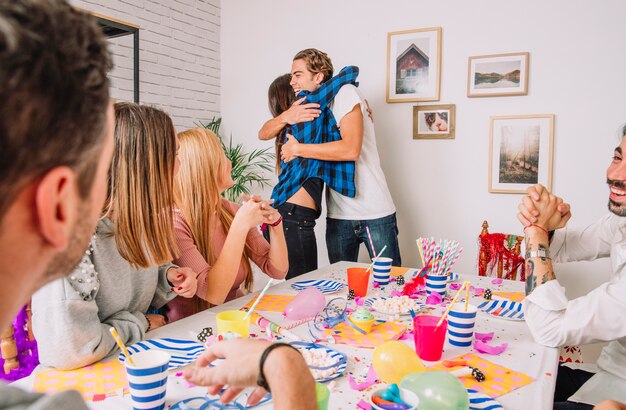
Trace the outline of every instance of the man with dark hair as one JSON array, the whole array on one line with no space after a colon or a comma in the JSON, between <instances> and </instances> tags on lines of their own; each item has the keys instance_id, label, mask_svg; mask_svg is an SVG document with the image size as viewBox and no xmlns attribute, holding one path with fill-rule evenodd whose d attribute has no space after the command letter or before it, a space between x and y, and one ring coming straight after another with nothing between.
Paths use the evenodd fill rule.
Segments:
<instances>
[{"instance_id":1,"label":"man with dark hair","mask_svg":"<svg viewBox=\"0 0 626 410\"><path fill-rule=\"evenodd\" d=\"M544 345L554 347L602 342L609 342L603 349L594 372L571 368L564 364L559 367L554 400L554 409L591 409L593 405L608 399L626 402L626 278L626 162L623 157L626 150L626 128L620 127L620 144L615 148L611 162L607 170L607 183L610 191L608 208L610 212L596 222L581 229L564 228L571 215L569 205L549 192L542 185L536 185L528 189L528 194L522 201L518 218L525 227L526 241L526 289L527 297L524 304L526 321L536 341ZM553 262L589 261L607 257L611 259L612 270L610 279L582 297L568 300L556 277Z\"/></svg>"}]
</instances>

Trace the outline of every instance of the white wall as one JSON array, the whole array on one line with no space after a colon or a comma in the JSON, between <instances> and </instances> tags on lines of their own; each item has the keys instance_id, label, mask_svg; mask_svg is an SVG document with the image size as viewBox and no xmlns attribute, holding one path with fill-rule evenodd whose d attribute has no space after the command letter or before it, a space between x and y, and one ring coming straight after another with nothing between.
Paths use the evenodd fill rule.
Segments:
<instances>
[{"instance_id":1,"label":"white wall","mask_svg":"<svg viewBox=\"0 0 626 410\"><path fill-rule=\"evenodd\" d=\"M71 3L81 8L140 26L140 102L157 106L169 113L178 129L190 128L200 121L205 121L219 115L220 75L220 0L134 0L130 1L116 0L75 0ZM111 40L115 67L110 76L112 81L111 95L118 100L133 101L133 40L131 35Z\"/></svg>"},{"instance_id":2,"label":"white wall","mask_svg":"<svg viewBox=\"0 0 626 410\"><path fill-rule=\"evenodd\" d=\"M457 239L466 247L458 265L458 271L476 272L477 241L483 219L488 219L493 231L521 233L515 214L521 195L488 193L489 117L493 115L556 113L553 190L573 204L572 225L592 222L606 211L607 190L604 184L605 170L617 141L614 136L617 125L626 120L626 87L624 43L626 3L619 0L603 1L601 6L595 1L529 1L521 3L479 0L469 2L446 0L436 2L419 0L373 1L351 0L296 3L286 0L230 0L222 3L222 84L222 112L225 132L250 146L265 147L270 143L257 141L257 131L269 115L266 96L269 83L278 75L289 71L292 57L299 50L313 46L325 51L332 57L336 70L348 64L359 65L361 87L373 108L381 162L397 207L403 261L406 266L418 266L415 238L422 236ZM416 141L412 139L412 103L389 104L385 102L387 32L435 26L443 27L441 103L456 103L457 120L455 140ZM468 56L521 51L530 51L529 95L520 97L466 98ZM320 263L327 263L323 232L324 219L319 219ZM600 276L589 279L571 294L578 294L601 280Z\"/></svg>"}]
</instances>

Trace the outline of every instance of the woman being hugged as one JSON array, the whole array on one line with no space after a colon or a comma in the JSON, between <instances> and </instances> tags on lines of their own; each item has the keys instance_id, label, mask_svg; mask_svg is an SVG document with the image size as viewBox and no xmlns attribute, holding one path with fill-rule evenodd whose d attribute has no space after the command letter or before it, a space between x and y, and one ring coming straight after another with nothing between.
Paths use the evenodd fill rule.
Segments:
<instances>
[{"instance_id":1,"label":"woman being hugged","mask_svg":"<svg viewBox=\"0 0 626 410\"><path fill-rule=\"evenodd\" d=\"M204 128L195 128L179 134L180 152L180 171L175 179L176 207L174 211L174 227L180 256L173 261L179 265L189 267L198 273L198 289L194 300L177 297L168 304L168 320L174 321L240 296L246 291L252 291L253 281L250 259L270 278L283 279L288 271L288 259L281 217L267 202L256 197L250 198L244 196L244 203L240 206L221 197L222 193L233 185L230 161L226 158L221 143L215 134ZM260 223L266 224L271 236L271 246L263 237L257 228Z\"/></svg>"},{"instance_id":2,"label":"woman being hugged","mask_svg":"<svg viewBox=\"0 0 626 410\"><path fill-rule=\"evenodd\" d=\"M176 252L172 218L173 198L173 179L178 166L176 155L177 144L175 131L171 120L167 114L155 108L127 103L117 103L115 107L115 147L109 175L109 186L102 218L98 223L89 248L79 265L68 277L52 282L34 295L32 303L34 332L38 342L40 360L43 365L64 369L83 367L117 352L117 346L109 331L114 326L125 344L131 344L143 339L145 333L165 324L165 316L145 314L148 309L161 307L178 294L188 298L194 296L197 284L195 272L188 268L179 268L170 263Z\"/></svg>"}]
</instances>

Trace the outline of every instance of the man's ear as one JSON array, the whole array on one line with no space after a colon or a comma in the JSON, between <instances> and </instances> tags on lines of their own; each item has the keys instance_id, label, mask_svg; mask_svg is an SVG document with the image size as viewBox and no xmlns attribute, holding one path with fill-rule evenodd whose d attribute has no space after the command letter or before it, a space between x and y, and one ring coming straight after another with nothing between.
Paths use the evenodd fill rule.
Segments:
<instances>
[{"instance_id":1,"label":"man's ear","mask_svg":"<svg viewBox=\"0 0 626 410\"><path fill-rule=\"evenodd\" d=\"M323 82L324 78L324 74L321 72L319 72L314 75L314 79L315 83L319 85Z\"/></svg>"},{"instance_id":2,"label":"man's ear","mask_svg":"<svg viewBox=\"0 0 626 410\"><path fill-rule=\"evenodd\" d=\"M43 238L55 249L62 250L67 247L77 218L80 199L77 184L77 178L75 172L69 167L64 166L54 168L45 174L36 187L35 194L35 202L38 227Z\"/></svg>"}]
</instances>

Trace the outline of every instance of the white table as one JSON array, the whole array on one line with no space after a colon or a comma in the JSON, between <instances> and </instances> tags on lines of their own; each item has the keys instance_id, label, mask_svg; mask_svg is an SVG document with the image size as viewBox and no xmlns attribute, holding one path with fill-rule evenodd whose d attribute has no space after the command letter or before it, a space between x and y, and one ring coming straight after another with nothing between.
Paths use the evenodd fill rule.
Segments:
<instances>
[{"instance_id":1,"label":"white table","mask_svg":"<svg viewBox=\"0 0 626 410\"><path fill-rule=\"evenodd\" d=\"M453 347L446 343L442 359L451 359L465 353L474 353L492 362L529 375L536 381L496 399L507 409L551 409L556 377L559 353L558 349L541 346L534 342L525 322L510 321L479 313L476 331L480 332L495 331L495 337L492 344L508 343L507 351L498 356L480 354L468 348ZM215 330L215 314L225 310L239 309L255 297L254 293L152 331L146 335L148 339L168 337L192 339L205 327L210 326ZM273 286L267 293L272 294L297 294L289 285L293 282L306 279L325 279L329 278L345 282L345 269L350 266L367 266L363 264L341 262L317 270L289 281ZM335 378L335 386L330 396L329 409L355 409L358 401L366 396L366 392L353 391L349 386L347 377ZM347 371L364 376L371 362L373 349L358 348L341 344L335 344L330 347L349 356ZM189 388L183 380L172 372L168 383L167 404L170 405L186 398L204 395L205 389L199 387ZM501 285L492 285L492 278L488 278L471 275L461 275L460 283L463 279L471 281L474 286L489 288L495 291L523 291L523 282L504 281ZM129 396L123 398L113 397L97 403L89 403L93 409L131 409ZM307 325L295 327L292 331L307 341L311 340ZM270 312L260 312L269 319L281 323L285 323L280 313ZM28 388L32 383L32 378L28 378L15 384ZM327 300L333 297L341 296L346 297L347 287L339 292L327 296ZM261 328L251 324L251 333L262 334ZM384 293L370 287L368 297ZM413 347L413 341L408 339L405 343ZM258 409L272 408L270 403ZM354 361L355 356L359 358L360 362Z\"/></svg>"}]
</instances>

